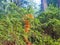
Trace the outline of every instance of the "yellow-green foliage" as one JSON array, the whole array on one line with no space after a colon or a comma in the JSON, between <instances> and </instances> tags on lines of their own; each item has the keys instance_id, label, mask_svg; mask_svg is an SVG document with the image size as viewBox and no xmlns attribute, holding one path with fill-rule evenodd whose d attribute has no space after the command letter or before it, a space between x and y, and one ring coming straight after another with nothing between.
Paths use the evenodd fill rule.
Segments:
<instances>
[{"instance_id":1,"label":"yellow-green foliage","mask_svg":"<svg viewBox=\"0 0 60 45\"><path fill-rule=\"evenodd\" d=\"M28 11L23 8L21 10L20 8L16 7L16 5L13 5L13 6L11 4L12 8L10 6L11 10L7 14L0 15L0 45L2 45L2 42L4 42L6 39L7 41L11 41L12 42L12 41L15 41L16 42L16 45L26 45L25 41L24 41L24 36L26 36L32 44L32 45L60 45L60 39L57 40L50 38L52 37L46 34L44 34L42 28L41 28L42 23L40 22L40 20L37 18L34 19L35 20L30 22L32 26L31 25L30 32L27 34L24 32L24 22L23 22L23 19L22 19L25 14L29 14L29 13L27 13ZM56 23L58 22L59 24L56 25L59 25L60 24L59 22L60 22L59 20L56 20L57 22ZM47 23L47 26L49 23L53 23L51 21ZM54 25L55 27L54 28L57 30L57 27ZM43 17L43 18L46 19ZM32 19L31 19L32 20ZM42 20L43 21L43 20ZM56 28L55 28L56 27Z\"/></svg>"}]
</instances>

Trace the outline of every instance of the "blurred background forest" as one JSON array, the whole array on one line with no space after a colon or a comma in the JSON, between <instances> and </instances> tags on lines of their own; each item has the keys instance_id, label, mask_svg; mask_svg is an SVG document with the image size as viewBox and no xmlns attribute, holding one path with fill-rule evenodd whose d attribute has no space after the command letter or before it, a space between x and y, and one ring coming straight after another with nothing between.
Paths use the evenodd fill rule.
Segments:
<instances>
[{"instance_id":1,"label":"blurred background forest","mask_svg":"<svg viewBox=\"0 0 60 45\"><path fill-rule=\"evenodd\" d=\"M60 45L60 0L0 0L0 45Z\"/></svg>"}]
</instances>

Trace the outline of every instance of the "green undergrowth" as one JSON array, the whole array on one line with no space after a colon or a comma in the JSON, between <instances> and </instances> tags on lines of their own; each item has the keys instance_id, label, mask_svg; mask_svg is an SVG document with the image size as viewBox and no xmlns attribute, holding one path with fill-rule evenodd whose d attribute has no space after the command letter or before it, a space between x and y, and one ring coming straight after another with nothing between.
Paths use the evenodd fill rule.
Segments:
<instances>
[{"instance_id":1,"label":"green undergrowth","mask_svg":"<svg viewBox=\"0 0 60 45\"><path fill-rule=\"evenodd\" d=\"M2 41L3 42L6 40L11 41L11 42L15 40L16 44L19 45L26 45L25 41L24 40L24 36L26 36L33 45L60 45L60 40L59 42L60 38L59 40L52 39L49 35L45 34L42 33L37 30L31 29L30 30L30 31L27 35L24 31L24 26L22 22L24 21L19 20L19 18L12 17L14 18L10 17L10 15L8 15L4 16L6 15L2 16L3 17L5 18L0 18L0 45L2 45ZM20 17L20 19L21 19L21 18Z\"/></svg>"}]
</instances>

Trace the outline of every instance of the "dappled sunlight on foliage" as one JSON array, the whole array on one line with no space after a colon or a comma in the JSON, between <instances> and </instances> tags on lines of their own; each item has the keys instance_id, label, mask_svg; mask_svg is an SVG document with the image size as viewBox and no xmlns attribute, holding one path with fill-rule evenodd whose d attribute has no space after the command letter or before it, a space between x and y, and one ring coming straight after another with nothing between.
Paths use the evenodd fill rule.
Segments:
<instances>
[{"instance_id":1,"label":"dappled sunlight on foliage","mask_svg":"<svg viewBox=\"0 0 60 45\"><path fill-rule=\"evenodd\" d=\"M8 5L10 6L6 8L8 9L6 10L5 8L6 12L5 11L1 13L0 14L0 45L60 45L60 8L55 7L53 6L49 6L46 11L45 11L41 13L36 17L35 18L35 14L31 11L33 10L34 11L31 7L28 11L28 9L16 6L16 4L12 3Z\"/></svg>"}]
</instances>

